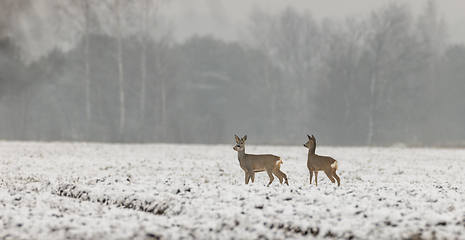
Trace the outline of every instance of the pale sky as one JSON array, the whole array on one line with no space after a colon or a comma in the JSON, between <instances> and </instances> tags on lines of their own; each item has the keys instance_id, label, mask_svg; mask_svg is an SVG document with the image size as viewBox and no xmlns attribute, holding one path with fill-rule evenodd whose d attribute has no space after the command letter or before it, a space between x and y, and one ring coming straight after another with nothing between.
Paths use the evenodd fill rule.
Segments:
<instances>
[{"instance_id":1,"label":"pale sky","mask_svg":"<svg viewBox=\"0 0 465 240\"><path fill-rule=\"evenodd\" d=\"M293 7L300 11L310 11L317 21L325 18L336 19L343 19L349 16L367 16L372 12L391 2L395 2L409 5L416 16L425 8L427 0L397 0L393 1L375 0L194 0L177 0L171 1L163 7L161 11L167 20L172 21L175 36L178 40L182 40L195 34L202 35L212 34L214 36L226 40L236 40L240 38L246 27L250 16L253 10L258 8L271 13L276 13L289 6ZM455 43L460 42L465 43L465 1L461 0L436 0L439 11L446 21L448 26L448 40Z\"/></svg>"}]
</instances>

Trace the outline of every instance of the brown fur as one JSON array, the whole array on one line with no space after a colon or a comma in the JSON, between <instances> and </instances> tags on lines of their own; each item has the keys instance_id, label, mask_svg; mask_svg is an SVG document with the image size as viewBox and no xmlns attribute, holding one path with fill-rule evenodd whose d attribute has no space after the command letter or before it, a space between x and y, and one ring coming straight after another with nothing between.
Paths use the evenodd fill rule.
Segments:
<instances>
[{"instance_id":1,"label":"brown fur","mask_svg":"<svg viewBox=\"0 0 465 240\"><path fill-rule=\"evenodd\" d=\"M310 184L312 183L313 173L315 173L315 182L317 187L318 171L324 171L325 173L332 183L335 183L335 178L339 187L340 185L340 179L336 172L338 166L338 162L334 159L330 157L326 156L320 156L315 154L316 146L316 138L312 135L311 137L307 134L309 141L303 145L304 147L309 148L307 164L308 169L310 173Z\"/></svg>"},{"instance_id":2,"label":"brown fur","mask_svg":"<svg viewBox=\"0 0 465 240\"><path fill-rule=\"evenodd\" d=\"M278 178L281 184L283 183L283 179L285 179L285 183L289 186L287 176L280 169L281 164L283 163L280 157L268 154L266 155L260 155L246 154L244 145L246 140L247 140L247 136L244 136L241 140L237 135L235 136L237 145L232 148L238 152L238 159L241 167L245 173L245 184L249 184L248 183L250 179L254 183L254 178L255 172L259 172L266 171L270 179L268 186L272 183L274 179L273 174Z\"/></svg>"}]
</instances>

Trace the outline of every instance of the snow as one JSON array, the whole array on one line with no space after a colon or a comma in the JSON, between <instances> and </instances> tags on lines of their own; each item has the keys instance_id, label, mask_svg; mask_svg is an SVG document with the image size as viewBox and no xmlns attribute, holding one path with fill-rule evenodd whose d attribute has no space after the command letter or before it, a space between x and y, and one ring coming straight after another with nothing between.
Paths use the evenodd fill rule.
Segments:
<instances>
[{"instance_id":1,"label":"snow","mask_svg":"<svg viewBox=\"0 0 465 240\"><path fill-rule=\"evenodd\" d=\"M267 173L257 173L255 183L244 185L244 172L239 166L232 139L232 145L123 144L12 142L0 141L0 239L59 239L68 238L103 239L282 239L286 238L301 239L329 237L363 239L401 239L414 237L447 239L462 238L465 231L465 200L462 185L464 181L465 149L337 147L317 147L317 154L331 156L339 161L338 174L341 178L341 187L331 183L324 174L319 174L318 187L309 183L309 174L306 167L307 149L300 146L264 146L246 145L246 153L268 153L281 156L284 163L280 168L289 178L290 186L280 185L277 178L269 188Z\"/></svg>"}]
</instances>

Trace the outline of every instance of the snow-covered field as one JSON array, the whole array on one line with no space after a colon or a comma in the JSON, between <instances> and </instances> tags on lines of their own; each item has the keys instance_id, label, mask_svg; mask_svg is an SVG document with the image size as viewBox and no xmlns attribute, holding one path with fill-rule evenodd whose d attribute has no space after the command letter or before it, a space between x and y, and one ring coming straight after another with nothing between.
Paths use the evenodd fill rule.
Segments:
<instances>
[{"instance_id":1,"label":"snow-covered field","mask_svg":"<svg viewBox=\"0 0 465 240\"><path fill-rule=\"evenodd\" d=\"M307 149L302 146L262 146L246 145L246 153L270 153L281 156L284 162L281 168L289 177L290 186L280 185L277 179L267 188L268 177L266 173L256 173L256 182L245 186L243 172L238 162L233 138L230 145L186 145L164 144L131 145L86 143L0 142L0 239L61 239L65 238L102 239L302 239L314 238L381 239L456 239L465 239L465 192L462 185L465 181L465 149L334 147L317 147L317 154L331 156L339 161L338 173L341 178L341 187L332 184L323 173L319 173L319 186L309 185L309 174L306 167Z\"/></svg>"}]
</instances>

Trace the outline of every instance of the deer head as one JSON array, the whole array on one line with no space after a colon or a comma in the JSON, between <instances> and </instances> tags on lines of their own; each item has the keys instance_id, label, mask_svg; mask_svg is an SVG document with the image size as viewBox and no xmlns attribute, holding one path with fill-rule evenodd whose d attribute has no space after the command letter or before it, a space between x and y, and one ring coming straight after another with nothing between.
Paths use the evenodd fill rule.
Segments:
<instances>
[{"instance_id":1,"label":"deer head","mask_svg":"<svg viewBox=\"0 0 465 240\"><path fill-rule=\"evenodd\" d=\"M242 139L240 138L236 135L235 136L236 142L236 146L233 147L233 149L237 151L241 151L245 149L244 145L246 140L247 140L247 135L245 135Z\"/></svg>"},{"instance_id":2,"label":"deer head","mask_svg":"<svg viewBox=\"0 0 465 240\"><path fill-rule=\"evenodd\" d=\"M304 147L309 148L313 146L316 146L316 139L313 135L311 136L307 135L308 139L309 139L308 142L303 145Z\"/></svg>"}]
</instances>

